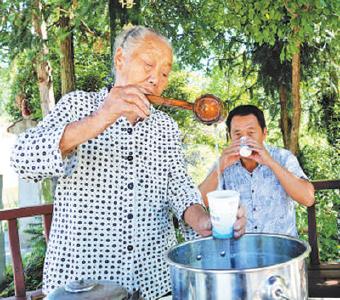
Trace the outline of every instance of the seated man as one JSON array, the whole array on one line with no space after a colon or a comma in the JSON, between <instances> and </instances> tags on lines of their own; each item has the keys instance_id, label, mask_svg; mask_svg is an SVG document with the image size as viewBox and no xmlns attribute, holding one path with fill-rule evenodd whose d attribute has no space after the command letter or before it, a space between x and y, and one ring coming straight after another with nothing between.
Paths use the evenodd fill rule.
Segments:
<instances>
[{"instance_id":1,"label":"seated man","mask_svg":"<svg viewBox=\"0 0 340 300\"><path fill-rule=\"evenodd\" d=\"M223 152L218 163L199 187L205 203L208 207L207 193L218 188L227 189L240 191L240 200L247 210L247 221L246 232L258 232L277 233L297 236L294 201L306 206L311 206L314 202L314 188L302 170L296 157L289 151L264 144L267 134L267 130L263 112L254 105L241 105L231 111L226 122L231 139L231 143ZM240 142L241 136L252 153L247 157L240 156ZM220 173L220 184L218 179Z\"/></svg>"}]
</instances>

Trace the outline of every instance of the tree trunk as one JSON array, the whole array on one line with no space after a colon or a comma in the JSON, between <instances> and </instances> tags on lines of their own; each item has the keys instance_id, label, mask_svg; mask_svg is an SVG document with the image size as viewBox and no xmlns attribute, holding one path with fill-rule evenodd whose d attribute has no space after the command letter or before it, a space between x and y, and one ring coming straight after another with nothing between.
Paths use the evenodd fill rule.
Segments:
<instances>
[{"instance_id":1,"label":"tree trunk","mask_svg":"<svg viewBox=\"0 0 340 300\"><path fill-rule=\"evenodd\" d=\"M109 6L110 28L111 52L113 57L114 45L115 39L120 30L122 30L123 26L130 22L134 25L140 24L140 0L134 0L134 5L130 8L126 8L126 6L123 8L121 3L117 0L109 0Z\"/></svg>"},{"instance_id":2,"label":"tree trunk","mask_svg":"<svg viewBox=\"0 0 340 300\"><path fill-rule=\"evenodd\" d=\"M281 106L280 113L280 126L282 134L285 149L289 149L290 143L290 122L288 112L288 104L287 91L287 87L283 84L281 83L279 87L279 92L280 108Z\"/></svg>"},{"instance_id":3,"label":"tree trunk","mask_svg":"<svg viewBox=\"0 0 340 300\"><path fill-rule=\"evenodd\" d=\"M40 38L42 42L42 48L36 59L36 65L38 82L40 95L41 107L43 116L45 116L51 111L55 104L55 100L54 96L52 76L52 69L50 64L47 58L48 50L46 43L47 39L47 32L46 23L43 17L42 10L42 5L40 0L36 0L34 3L34 8L32 18L33 25L35 32Z\"/></svg>"},{"instance_id":4,"label":"tree trunk","mask_svg":"<svg viewBox=\"0 0 340 300\"><path fill-rule=\"evenodd\" d=\"M113 60L113 55L115 39L119 29L117 28L119 24L118 25L117 16L119 15L119 11L122 10L121 4L119 4L118 0L109 0L109 8L110 28L110 32L111 50L112 58Z\"/></svg>"},{"instance_id":5,"label":"tree trunk","mask_svg":"<svg viewBox=\"0 0 340 300\"><path fill-rule=\"evenodd\" d=\"M62 15L60 18L60 26L62 30L69 33L60 43L61 58L60 62L61 88L61 94L64 95L67 93L75 90L75 79L74 56L73 35L70 29L69 17Z\"/></svg>"},{"instance_id":6,"label":"tree trunk","mask_svg":"<svg viewBox=\"0 0 340 300\"><path fill-rule=\"evenodd\" d=\"M41 103L42 115L45 116L53 109L55 102L53 89L52 76L51 74L52 72L50 65L48 61L41 61L43 62L38 62L37 69L37 73L38 81L40 96Z\"/></svg>"},{"instance_id":7,"label":"tree trunk","mask_svg":"<svg viewBox=\"0 0 340 300\"><path fill-rule=\"evenodd\" d=\"M291 135L290 136L290 146L289 148L292 153L296 155L299 149L298 148L299 133L301 114L300 91L300 44L298 44L298 51L293 55L292 60L292 102L293 106Z\"/></svg>"}]
</instances>

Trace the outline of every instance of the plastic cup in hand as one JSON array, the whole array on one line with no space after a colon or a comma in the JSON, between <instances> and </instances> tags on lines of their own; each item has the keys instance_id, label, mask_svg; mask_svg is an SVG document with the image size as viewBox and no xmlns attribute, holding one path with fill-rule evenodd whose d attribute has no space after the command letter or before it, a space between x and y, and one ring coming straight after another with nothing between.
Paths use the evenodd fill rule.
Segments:
<instances>
[{"instance_id":1,"label":"plastic cup in hand","mask_svg":"<svg viewBox=\"0 0 340 300\"><path fill-rule=\"evenodd\" d=\"M209 206L212 225L212 229L213 237L221 239L232 238L233 236L233 226L236 220L237 213L239 204L240 196L239 192L231 190L219 190L208 193L207 195Z\"/></svg>"},{"instance_id":2,"label":"plastic cup in hand","mask_svg":"<svg viewBox=\"0 0 340 300\"><path fill-rule=\"evenodd\" d=\"M252 154L252 150L251 149L247 144L247 137L243 136L240 139L240 155L244 157L247 157L251 155Z\"/></svg>"}]
</instances>

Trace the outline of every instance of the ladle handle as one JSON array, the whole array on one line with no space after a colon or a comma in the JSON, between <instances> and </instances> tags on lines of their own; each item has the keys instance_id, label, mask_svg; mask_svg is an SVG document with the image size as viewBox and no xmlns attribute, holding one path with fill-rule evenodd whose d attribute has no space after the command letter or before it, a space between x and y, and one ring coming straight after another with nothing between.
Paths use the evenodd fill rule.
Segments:
<instances>
[{"instance_id":1,"label":"ladle handle","mask_svg":"<svg viewBox=\"0 0 340 300\"><path fill-rule=\"evenodd\" d=\"M180 107L184 109L191 110L193 109L193 104L188 102L184 100L180 100L162 97L161 96L149 95L145 95L152 104L161 105L172 107Z\"/></svg>"}]
</instances>

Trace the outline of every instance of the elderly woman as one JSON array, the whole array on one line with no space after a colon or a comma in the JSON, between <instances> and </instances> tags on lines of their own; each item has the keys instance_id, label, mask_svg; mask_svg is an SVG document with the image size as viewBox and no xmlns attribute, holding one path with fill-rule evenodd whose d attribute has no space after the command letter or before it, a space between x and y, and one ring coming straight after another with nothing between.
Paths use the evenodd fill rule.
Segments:
<instances>
[{"instance_id":1,"label":"elderly woman","mask_svg":"<svg viewBox=\"0 0 340 300\"><path fill-rule=\"evenodd\" d=\"M127 288L130 292L140 290L145 299L155 299L171 291L168 268L163 258L165 251L176 242L172 220L172 212L201 236L211 235L211 224L209 215L201 205L201 198L186 172L181 149L179 130L176 124L168 115L151 107L144 94L160 95L167 86L172 64L172 48L167 40L152 30L142 27L135 27L124 32L117 38L114 57L116 80L112 88L90 93L81 91L72 92L61 99L54 110L39 125L20 136L13 152L12 164L23 178L38 180L48 177L58 176L58 183L55 195L53 220L44 269L43 290L45 294L69 281L83 279L110 280ZM240 236L244 231L245 219L243 210L239 210L238 219L235 224L235 237Z\"/></svg>"}]
</instances>

